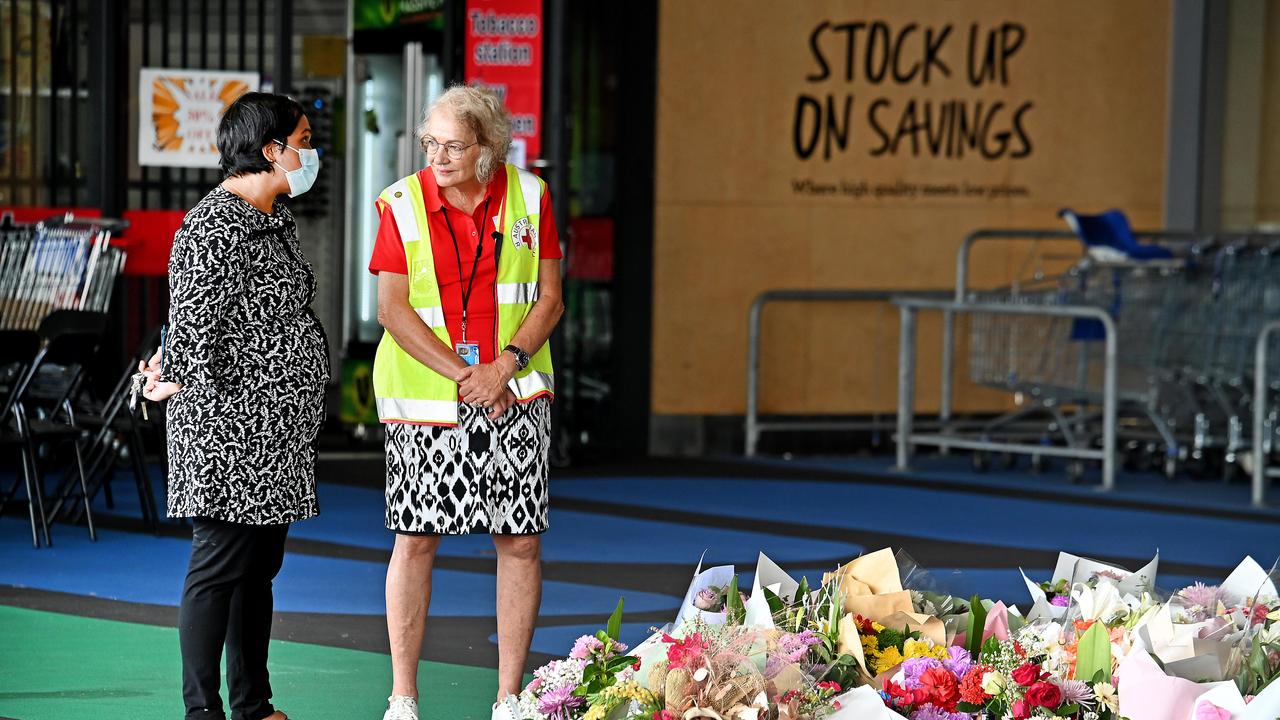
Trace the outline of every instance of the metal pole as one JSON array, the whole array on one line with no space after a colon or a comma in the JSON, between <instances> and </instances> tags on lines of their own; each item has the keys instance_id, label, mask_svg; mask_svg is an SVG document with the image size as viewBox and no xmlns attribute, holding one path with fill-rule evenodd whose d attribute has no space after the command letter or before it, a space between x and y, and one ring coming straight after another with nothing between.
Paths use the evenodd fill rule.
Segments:
<instances>
[{"instance_id":1,"label":"metal pole","mask_svg":"<svg viewBox=\"0 0 1280 720\"><path fill-rule=\"evenodd\" d=\"M759 295L751 306L749 314L747 382L747 403L745 425L745 455L752 458L756 452L759 434L758 421L759 341L762 308L767 298L767 293Z\"/></svg>"},{"instance_id":2,"label":"metal pole","mask_svg":"<svg viewBox=\"0 0 1280 720\"><path fill-rule=\"evenodd\" d=\"M275 21L276 37L273 85L275 93L288 94L292 93L293 33L293 0L276 0L275 6L276 12ZM224 22L225 20L225 4L224 6ZM243 31L241 41L243 47Z\"/></svg>"},{"instance_id":3,"label":"metal pole","mask_svg":"<svg viewBox=\"0 0 1280 720\"><path fill-rule=\"evenodd\" d=\"M546 0L544 4L543 45L545 62L543 66L545 111L541 132L543 144L542 157L550 165L543 171L553 202L556 227L564 229L561 242L563 258L573 257L571 244L573 235L569 230L569 170L568 121L569 105L567 92L569 67L566 57L569 47L566 0ZM548 342L555 352L564 352L574 370L574 384L571 393L566 394L569 402L552 404L552 437L581 435L579 391L583 367L580 351L583 333L576 333L577 344L572 354L565 352L566 321L557 324ZM561 455L555 460L566 465L571 461L572 443L553 443L551 453ZM579 296L585 299L587 288L579 283ZM585 303L578 302L579 314L585 310ZM562 262L562 270L569 271L567 264Z\"/></svg>"},{"instance_id":4,"label":"metal pole","mask_svg":"<svg viewBox=\"0 0 1280 720\"><path fill-rule=\"evenodd\" d=\"M958 251L956 269L955 302L964 302L967 294L967 281L969 254L972 245L982 233L981 230L972 232L965 237Z\"/></svg>"},{"instance_id":5,"label":"metal pole","mask_svg":"<svg viewBox=\"0 0 1280 720\"><path fill-rule=\"evenodd\" d=\"M899 363L897 437L897 461L895 469L901 471L909 471L912 450L910 438L913 432L915 362L916 320L916 309L912 307L902 306L900 320Z\"/></svg>"},{"instance_id":6,"label":"metal pole","mask_svg":"<svg viewBox=\"0 0 1280 720\"><path fill-rule=\"evenodd\" d=\"M939 417L943 433L947 433L947 424L950 422L952 415L954 362L954 350L955 334L954 330L955 316L954 312L949 309L943 311L943 346L942 350ZM940 452L945 455L949 453L949 448L945 445L940 448Z\"/></svg>"},{"instance_id":7,"label":"metal pole","mask_svg":"<svg viewBox=\"0 0 1280 720\"><path fill-rule=\"evenodd\" d=\"M1103 438L1102 491L1109 492L1115 488L1116 458L1116 432L1118 401L1117 377L1118 345L1117 331L1114 321L1108 314L1101 318L1106 332L1104 378Z\"/></svg>"},{"instance_id":8,"label":"metal pole","mask_svg":"<svg viewBox=\"0 0 1280 720\"><path fill-rule=\"evenodd\" d=\"M1256 344L1255 353L1255 373L1254 382L1252 443L1253 461L1251 503L1258 508L1264 506L1266 501L1267 465L1268 454L1264 444L1264 431L1266 404L1265 399L1268 387L1267 378L1268 344L1271 334L1280 328L1280 321L1272 321L1263 327Z\"/></svg>"}]
</instances>

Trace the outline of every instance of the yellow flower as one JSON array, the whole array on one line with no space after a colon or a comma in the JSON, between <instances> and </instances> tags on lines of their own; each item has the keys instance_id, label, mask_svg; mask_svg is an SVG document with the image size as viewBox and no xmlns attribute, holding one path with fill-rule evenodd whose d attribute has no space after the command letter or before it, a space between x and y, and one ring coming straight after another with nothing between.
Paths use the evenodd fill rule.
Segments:
<instances>
[{"instance_id":1,"label":"yellow flower","mask_svg":"<svg viewBox=\"0 0 1280 720\"><path fill-rule=\"evenodd\" d=\"M905 659L896 647L889 647L880 652L877 658L875 673L879 674L902 663Z\"/></svg>"},{"instance_id":2,"label":"yellow flower","mask_svg":"<svg viewBox=\"0 0 1280 720\"><path fill-rule=\"evenodd\" d=\"M886 629L885 626L873 621L872 626L874 632L878 633L882 632Z\"/></svg>"},{"instance_id":3,"label":"yellow flower","mask_svg":"<svg viewBox=\"0 0 1280 720\"><path fill-rule=\"evenodd\" d=\"M933 658L943 660L949 658L946 648L941 646L935 646L931 641L925 640L907 639L904 643L903 656L908 659L924 657Z\"/></svg>"},{"instance_id":4,"label":"yellow flower","mask_svg":"<svg viewBox=\"0 0 1280 720\"><path fill-rule=\"evenodd\" d=\"M908 659L922 657L931 655L927 644L917 640L909 638L905 640L902 652L903 656Z\"/></svg>"},{"instance_id":5,"label":"yellow flower","mask_svg":"<svg viewBox=\"0 0 1280 720\"><path fill-rule=\"evenodd\" d=\"M861 636L861 641L865 655L871 655L876 654L879 649L878 644L878 637L874 636Z\"/></svg>"},{"instance_id":6,"label":"yellow flower","mask_svg":"<svg viewBox=\"0 0 1280 720\"><path fill-rule=\"evenodd\" d=\"M642 704L652 704L656 699L655 695L634 681L627 681L609 687L599 694L583 716L583 720L603 720L609 712L629 701L636 701Z\"/></svg>"}]
</instances>

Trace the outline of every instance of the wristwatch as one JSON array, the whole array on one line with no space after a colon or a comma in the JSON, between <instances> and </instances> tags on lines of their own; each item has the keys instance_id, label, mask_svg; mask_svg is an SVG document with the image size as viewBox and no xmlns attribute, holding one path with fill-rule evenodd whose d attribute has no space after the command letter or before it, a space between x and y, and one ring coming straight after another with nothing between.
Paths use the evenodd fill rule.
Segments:
<instances>
[{"instance_id":1,"label":"wristwatch","mask_svg":"<svg viewBox=\"0 0 1280 720\"><path fill-rule=\"evenodd\" d=\"M530 357L527 352L516 346L509 345L503 350L511 352L515 359L516 363L516 371L522 371L530 364Z\"/></svg>"}]
</instances>

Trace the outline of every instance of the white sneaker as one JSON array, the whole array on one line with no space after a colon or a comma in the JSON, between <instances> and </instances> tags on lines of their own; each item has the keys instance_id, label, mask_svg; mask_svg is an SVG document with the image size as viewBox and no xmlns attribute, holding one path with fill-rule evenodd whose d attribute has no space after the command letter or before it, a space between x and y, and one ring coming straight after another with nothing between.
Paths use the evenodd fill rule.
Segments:
<instances>
[{"instance_id":1,"label":"white sneaker","mask_svg":"<svg viewBox=\"0 0 1280 720\"><path fill-rule=\"evenodd\" d=\"M392 696L388 698L388 708L384 715L383 720L420 720L418 712L418 705L416 699L406 696Z\"/></svg>"},{"instance_id":2,"label":"white sneaker","mask_svg":"<svg viewBox=\"0 0 1280 720\"><path fill-rule=\"evenodd\" d=\"M492 713L491 720L520 720L519 715L519 705L516 696L512 695L507 695L503 700L494 704Z\"/></svg>"}]
</instances>

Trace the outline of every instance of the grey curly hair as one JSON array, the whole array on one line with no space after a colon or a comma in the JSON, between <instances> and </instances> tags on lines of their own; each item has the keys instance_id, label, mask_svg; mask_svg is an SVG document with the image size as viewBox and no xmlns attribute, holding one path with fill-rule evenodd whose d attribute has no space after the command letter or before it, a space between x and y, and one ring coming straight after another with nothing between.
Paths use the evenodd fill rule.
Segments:
<instances>
[{"instance_id":1,"label":"grey curly hair","mask_svg":"<svg viewBox=\"0 0 1280 720\"><path fill-rule=\"evenodd\" d=\"M430 105L416 131L420 144L425 153L426 145L427 125L433 113L440 109L448 110L458 122L473 132L480 148L480 155L476 167L477 179L482 183L488 183L492 178L498 166L505 162L512 143L512 116L496 91L487 87L472 85L458 85L447 90Z\"/></svg>"}]
</instances>

